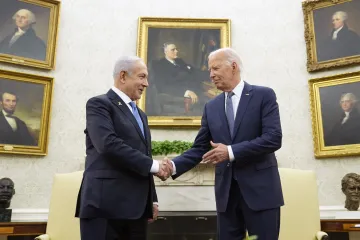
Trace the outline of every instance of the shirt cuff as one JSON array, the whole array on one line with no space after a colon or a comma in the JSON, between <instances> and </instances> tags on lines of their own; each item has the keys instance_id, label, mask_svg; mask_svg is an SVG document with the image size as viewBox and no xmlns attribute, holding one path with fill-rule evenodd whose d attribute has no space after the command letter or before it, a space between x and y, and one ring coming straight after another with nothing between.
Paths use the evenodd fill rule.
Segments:
<instances>
[{"instance_id":1,"label":"shirt cuff","mask_svg":"<svg viewBox=\"0 0 360 240\"><path fill-rule=\"evenodd\" d=\"M153 205L155 205L159 206L158 202L153 202Z\"/></svg>"},{"instance_id":2,"label":"shirt cuff","mask_svg":"<svg viewBox=\"0 0 360 240\"><path fill-rule=\"evenodd\" d=\"M230 162L234 161L235 158L233 153L231 145L229 145L228 147L227 145L229 156L229 158Z\"/></svg>"},{"instance_id":3,"label":"shirt cuff","mask_svg":"<svg viewBox=\"0 0 360 240\"><path fill-rule=\"evenodd\" d=\"M159 171L159 162L157 160L153 160L153 163L150 170L151 173L158 173Z\"/></svg>"},{"instance_id":4,"label":"shirt cuff","mask_svg":"<svg viewBox=\"0 0 360 240\"><path fill-rule=\"evenodd\" d=\"M171 161L173 168L172 175L175 175L176 173L176 167L173 161Z\"/></svg>"}]
</instances>

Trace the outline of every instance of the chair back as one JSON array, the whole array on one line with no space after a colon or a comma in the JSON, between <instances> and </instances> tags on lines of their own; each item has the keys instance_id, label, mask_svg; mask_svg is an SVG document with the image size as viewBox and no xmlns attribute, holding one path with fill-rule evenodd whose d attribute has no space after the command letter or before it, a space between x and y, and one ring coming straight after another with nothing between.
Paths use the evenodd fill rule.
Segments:
<instances>
[{"instance_id":1,"label":"chair back","mask_svg":"<svg viewBox=\"0 0 360 240\"><path fill-rule=\"evenodd\" d=\"M55 174L52 189L48 219L46 233L50 236L51 240L62 240L67 239L76 240L80 240L80 228L79 219L74 217L75 213L77 198L81 183L83 174L83 171L77 171L77 172L61 174Z\"/></svg>"},{"instance_id":2,"label":"chair back","mask_svg":"<svg viewBox=\"0 0 360 240\"><path fill-rule=\"evenodd\" d=\"M283 168L279 168L285 204L281 209L281 223L279 240L315 240L317 232L321 229L319 205L318 200L318 192L315 172L312 171Z\"/></svg>"}]
</instances>

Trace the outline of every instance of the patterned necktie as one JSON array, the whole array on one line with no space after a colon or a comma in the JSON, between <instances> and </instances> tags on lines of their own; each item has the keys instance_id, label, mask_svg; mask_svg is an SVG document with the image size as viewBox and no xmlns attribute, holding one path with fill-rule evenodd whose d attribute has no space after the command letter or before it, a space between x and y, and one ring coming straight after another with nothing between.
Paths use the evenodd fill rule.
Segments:
<instances>
[{"instance_id":1,"label":"patterned necktie","mask_svg":"<svg viewBox=\"0 0 360 240\"><path fill-rule=\"evenodd\" d=\"M234 94L233 92L229 92L227 97L226 100L226 115L229 126L229 130L230 130L231 137L233 137L234 125L234 115L233 104L231 99Z\"/></svg>"},{"instance_id":2,"label":"patterned necktie","mask_svg":"<svg viewBox=\"0 0 360 240\"><path fill-rule=\"evenodd\" d=\"M139 126L144 137L145 137L144 132L143 122L142 121L137 108L135 103L133 102L131 102L129 103L132 108L133 112L133 114Z\"/></svg>"}]
</instances>

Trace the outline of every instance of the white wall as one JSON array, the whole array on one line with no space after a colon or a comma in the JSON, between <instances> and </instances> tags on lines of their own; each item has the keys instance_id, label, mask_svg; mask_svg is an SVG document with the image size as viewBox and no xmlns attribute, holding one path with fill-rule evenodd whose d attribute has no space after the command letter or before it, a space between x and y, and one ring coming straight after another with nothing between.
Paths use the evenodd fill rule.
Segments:
<instances>
[{"instance_id":1,"label":"white wall","mask_svg":"<svg viewBox=\"0 0 360 240\"><path fill-rule=\"evenodd\" d=\"M42 158L4 155L0 156L0 176L8 176L16 182L16 194L12 203L12 208L48 208L53 174L60 172L77 171L84 158L85 101L92 95L104 93L112 84L112 68L114 62L119 55L136 54L137 22L139 16L228 18L232 19L232 46L241 54L246 72L246 81L253 84L259 84L273 87L277 93L280 109L283 131L283 147L277 154L281 167L287 167L316 170L318 176L320 205L342 205L344 198L340 189L341 178L348 172L360 172L360 158L315 160L313 154L308 85L309 78L356 70L360 68L345 69L314 74L308 74L306 70L306 51L303 33L304 29L302 10L300 0L292 1L286 0L270 1L264 0L244 1L230 0L221 2L213 0L154 1L142 0L122 1L104 0L100 1L78 0L62 0L60 28L58 41L56 70L51 72L37 71L29 68L19 71L55 76L55 83L48 156ZM152 130L153 140L176 139L194 140L195 131L177 131L175 135L166 130ZM205 188L207 201L212 201L212 187ZM167 201L162 187L160 195L160 203ZM21 68L0 64L1 68L16 70Z\"/></svg>"}]
</instances>

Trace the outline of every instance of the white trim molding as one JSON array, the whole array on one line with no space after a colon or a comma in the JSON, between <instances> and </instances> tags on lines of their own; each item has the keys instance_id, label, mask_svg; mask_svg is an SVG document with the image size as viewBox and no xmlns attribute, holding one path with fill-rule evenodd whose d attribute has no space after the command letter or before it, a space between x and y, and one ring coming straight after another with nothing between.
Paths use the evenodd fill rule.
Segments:
<instances>
[{"instance_id":1,"label":"white trim molding","mask_svg":"<svg viewBox=\"0 0 360 240\"><path fill-rule=\"evenodd\" d=\"M345 206L320 206L320 218L323 219L360 219L360 211L350 211L345 208L343 207Z\"/></svg>"},{"instance_id":2,"label":"white trim molding","mask_svg":"<svg viewBox=\"0 0 360 240\"><path fill-rule=\"evenodd\" d=\"M349 211L342 206L321 206L319 207L320 213L320 219L360 219L360 211ZM48 209L13 209L12 212L12 221L23 222L33 221L36 222L46 222L48 218Z\"/></svg>"},{"instance_id":3,"label":"white trim molding","mask_svg":"<svg viewBox=\"0 0 360 240\"><path fill-rule=\"evenodd\" d=\"M13 221L20 222L46 222L48 218L48 209L12 209L12 216L11 220Z\"/></svg>"}]
</instances>

